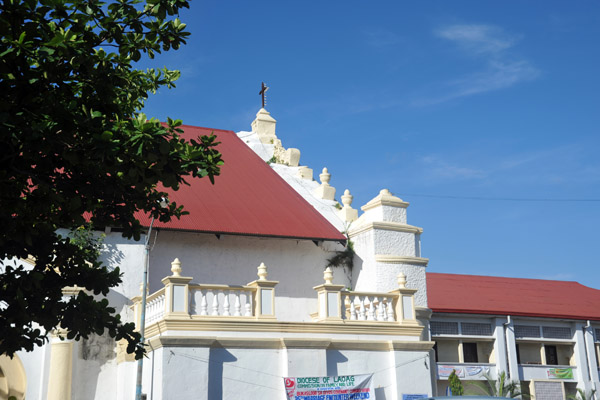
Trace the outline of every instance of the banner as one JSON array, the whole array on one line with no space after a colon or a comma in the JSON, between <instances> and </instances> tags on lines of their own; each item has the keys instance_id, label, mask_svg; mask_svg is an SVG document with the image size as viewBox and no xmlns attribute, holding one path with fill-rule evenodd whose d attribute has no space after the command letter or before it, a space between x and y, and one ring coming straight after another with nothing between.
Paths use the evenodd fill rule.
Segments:
<instances>
[{"instance_id":1,"label":"banner","mask_svg":"<svg viewBox=\"0 0 600 400\"><path fill-rule=\"evenodd\" d=\"M573 379L573 372L572 368L552 368L547 370L547 374L549 379Z\"/></svg>"},{"instance_id":2,"label":"banner","mask_svg":"<svg viewBox=\"0 0 600 400\"><path fill-rule=\"evenodd\" d=\"M283 377L288 400L348 400L375 399L375 395L372 382L373 374L365 374L361 375L334 376L322 377Z\"/></svg>"}]
</instances>

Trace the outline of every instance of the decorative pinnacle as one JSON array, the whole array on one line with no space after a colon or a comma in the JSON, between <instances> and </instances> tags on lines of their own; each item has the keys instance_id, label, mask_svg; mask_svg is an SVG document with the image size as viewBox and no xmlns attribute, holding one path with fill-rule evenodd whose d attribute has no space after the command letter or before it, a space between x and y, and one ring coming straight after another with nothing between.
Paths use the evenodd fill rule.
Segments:
<instances>
[{"instance_id":1,"label":"decorative pinnacle","mask_svg":"<svg viewBox=\"0 0 600 400\"><path fill-rule=\"evenodd\" d=\"M177 258L175 258L173 262L171 264L171 269L173 276L181 276L182 269L180 260Z\"/></svg>"},{"instance_id":2,"label":"decorative pinnacle","mask_svg":"<svg viewBox=\"0 0 600 400\"><path fill-rule=\"evenodd\" d=\"M322 184L326 186L328 186L331 178L331 174L329 173L327 168L323 168L322 172L319 176Z\"/></svg>"},{"instance_id":3,"label":"decorative pinnacle","mask_svg":"<svg viewBox=\"0 0 600 400\"><path fill-rule=\"evenodd\" d=\"M344 206L345 207L350 207L352 203L353 199L353 197L348 189L346 189L344 193L341 197L342 203Z\"/></svg>"},{"instance_id":4,"label":"decorative pinnacle","mask_svg":"<svg viewBox=\"0 0 600 400\"><path fill-rule=\"evenodd\" d=\"M393 196L393 194L387 189L383 189L380 191L380 195L386 195Z\"/></svg>"},{"instance_id":5,"label":"decorative pinnacle","mask_svg":"<svg viewBox=\"0 0 600 400\"><path fill-rule=\"evenodd\" d=\"M324 276L325 284L331 285L333 280L333 273L330 267L327 267L324 271L323 278Z\"/></svg>"},{"instance_id":6,"label":"decorative pinnacle","mask_svg":"<svg viewBox=\"0 0 600 400\"><path fill-rule=\"evenodd\" d=\"M406 287L406 283L407 281L406 276L404 273L400 272L397 277L397 280L399 288L404 288Z\"/></svg>"},{"instance_id":7,"label":"decorative pinnacle","mask_svg":"<svg viewBox=\"0 0 600 400\"><path fill-rule=\"evenodd\" d=\"M264 263L262 263L257 267L258 271L257 275L259 276L259 280L264 281L268 280L267 279L267 268Z\"/></svg>"}]
</instances>

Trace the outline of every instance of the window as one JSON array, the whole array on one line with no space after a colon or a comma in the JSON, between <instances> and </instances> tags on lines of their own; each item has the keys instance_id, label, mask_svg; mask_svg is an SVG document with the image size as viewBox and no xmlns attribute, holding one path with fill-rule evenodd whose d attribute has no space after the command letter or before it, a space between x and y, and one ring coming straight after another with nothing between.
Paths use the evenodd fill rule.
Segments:
<instances>
[{"instance_id":1,"label":"window","mask_svg":"<svg viewBox=\"0 0 600 400\"><path fill-rule=\"evenodd\" d=\"M530 337L533 338L539 338L540 336L540 331L539 326L519 325L515 325L514 328L515 336L518 338Z\"/></svg>"},{"instance_id":2,"label":"window","mask_svg":"<svg viewBox=\"0 0 600 400\"><path fill-rule=\"evenodd\" d=\"M451 322L431 321L430 324L432 335L458 335L458 322Z\"/></svg>"},{"instance_id":3,"label":"window","mask_svg":"<svg viewBox=\"0 0 600 400\"><path fill-rule=\"evenodd\" d=\"M558 358L557 347L554 345L545 345L544 348L545 348L546 364L547 365L558 365Z\"/></svg>"},{"instance_id":4,"label":"window","mask_svg":"<svg viewBox=\"0 0 600 400\"><path fill-rule=\"evenodd\" d=\"M434 355L436 363L439 361L438 356L438 351L437 342L436 342L433 347L434 353Z\"/></svg>"},{"instance_id":5,"label":"window","mask_svg":"<svg viewBox=\"0 0 600 400\"><path fill-rule=\"evenodd\" d=\"M568 327L553 327L543 326L542 329L544 338L565 339L572 339L571 329Z\"/></svg>"},{"instance_id":6,"label":"window","mask_svg":"<svg viewBox=\"0 0 600 400\"><path fill-rule=\"evenodd\" d=\"M463 359L465 363L477 363L478 361L477 348L477 343L464 343L464 341L462 345L463 347Z\"/></svg>"},{"instance_id":7,"label":"window","mask_svg":"<svg viewBox=\"0 0 600 400\"><path fill-rule=\"evenodd\" d=\"M465 335L488 336L492 336L492 331L491 324L481 323L466 323L461 323L462 334Z\"/></svg>"}]
</instances>

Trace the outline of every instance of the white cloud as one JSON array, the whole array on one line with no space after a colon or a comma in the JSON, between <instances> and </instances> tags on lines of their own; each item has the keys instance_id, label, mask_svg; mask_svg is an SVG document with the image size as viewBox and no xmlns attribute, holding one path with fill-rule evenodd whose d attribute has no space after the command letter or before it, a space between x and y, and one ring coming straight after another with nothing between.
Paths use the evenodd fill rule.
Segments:
<instances>
[{"instance_id":1,"label":"white cloud","mask_svg":"<svg viewBox=\"0 0 600 400\"><path fill-rule=\"evenodd\" d=\"M477 56L484 59L484 68L479 71L472 72L461 77L437 84L436 93L427 95L412 101L412 105L419 106L433 105L460 98L508 88L519 83L535 79L540 75L540 71L530 62L524 58L514 57L509 50L516 44L517 40L516 36L507 34L499 28L491 25L452 25L435 31L436 36L452 42L458 46L471 56Z\"/></svg>"},{"instance_id":2,"label":"white cloud","mask_svg":"<svg viewBox=\"0 0 600 400\"><path fill-rule=\"evenodd\" d=\"M516 37L507 35L499 28L489 25L452 25L436 31L435 33L440 37L454 42L466 50L478 54L486 53L495 55L513 46L516 41Z\"/></svg>"},{"instance_id":3,"label":"white cloud","mask_svg":"<svg viewBox=\"0 0 600 400\"><path fill-rule=\"evenodd\" d=\"M468 166L457 165L444 160L434 155L429 155L422 158L421 161L426 165L426 169L431 178L438 179L478 179L485 178L486 174L482 169L467 167Z\"/></svg>"}]
</instances>

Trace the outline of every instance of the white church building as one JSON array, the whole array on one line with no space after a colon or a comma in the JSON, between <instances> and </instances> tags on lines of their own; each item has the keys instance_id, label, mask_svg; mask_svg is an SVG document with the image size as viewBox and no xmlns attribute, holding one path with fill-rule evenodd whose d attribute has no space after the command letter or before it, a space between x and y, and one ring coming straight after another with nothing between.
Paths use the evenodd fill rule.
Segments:
<instances>
[{"instance_id":1,"label":"white church building","mask_svg":"<svg viewBox=\"0 0 600 400\"><path fill-rule=\"evenodd\" d=\"M425 273L429 260L421 256L421 228L408 223L407 210L409 204L385 189L372 194L372 200L361 207L353 205L350 191L335 191L326 168L318 172L300 164L300 151L283 147L275 132L276 122L264 108L259 111L249 133L184 126L184 138L215 132L225 163L215 185L201 179L170 194L170 199L184 205L190 214L168 223L154 222L150 237L149 286L145 316L148 350L143 367L143 392L148 400L189 399L287 399L283 378L372 374L376 400L402 400L414 395L444 395L449 374L453 369L463 381L482 380L486 374L494 378L503 371L537 399L562 399L577 388L589 390L599 385L598 364L600 333L600 292L572 282L541 281ZM67 400L133 400L136 380L136 361L109 337L99 336L76 342L54 338L47 345L32 352L19 352L15 358L0 357L0 398ZM126 321L136 321L139 327L145 238L138 242L122 238L117 226L105 228L103 260L106 264L121 267L124 282L107 296ZM150 219L140 214L142 225L150 226Z\"/></svg>"}]
</instances>

